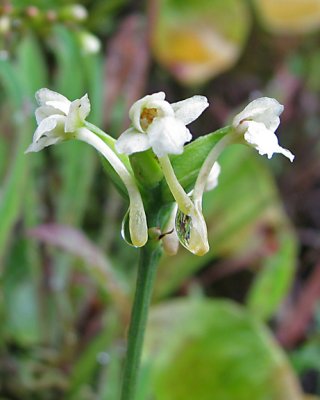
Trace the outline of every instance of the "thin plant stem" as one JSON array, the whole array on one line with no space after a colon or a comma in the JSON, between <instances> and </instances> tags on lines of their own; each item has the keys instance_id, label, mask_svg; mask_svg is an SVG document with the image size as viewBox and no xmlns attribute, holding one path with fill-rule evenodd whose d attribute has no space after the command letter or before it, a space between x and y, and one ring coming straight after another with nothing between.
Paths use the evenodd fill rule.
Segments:
<instances>
[{"instance_id":1,"label":"thin plant stem","mask_svg":"<svg viewBox=\"0 0 320 400\"><path fill-rule=\"evenodd\" d=\"M134 400L139 376L139 368L148 313L157 267L162 253L159 241L149 241L145 247L141 248L135 295L134 299L128 336L127 350L125 362L121 396L121 400Z\"/></svg>"}]
</instances>

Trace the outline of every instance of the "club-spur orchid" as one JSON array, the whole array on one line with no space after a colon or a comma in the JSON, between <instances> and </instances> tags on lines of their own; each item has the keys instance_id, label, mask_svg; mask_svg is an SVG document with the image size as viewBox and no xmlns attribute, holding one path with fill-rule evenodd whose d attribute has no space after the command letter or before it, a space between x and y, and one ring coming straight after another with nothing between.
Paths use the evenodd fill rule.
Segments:
<instances>
[{"instance_id":1,"label":"club-spur orchid","mask_svg":"<svg viewBox=\"0 0 320 400\"><path fill-rule=\"evenodd\" d=\"M274 133L280 124L280 119L279 117L284 108L278 101L272 98L263 97L255 100L250 103L238 114L234 117L232 125L238 133L241 133L246 143L253 147L262 155L266 154L269 159L273 156L274 153L281 153L292 162L295 156L288 150L281 147L278 143L277 137Z\"/></svg>"},{"instance_id":2,"label":"club-spur orchid","mask_svg":"<svg viewBox=\"0 0 320 400\"><path fill-rule=\"evenodd\" d=\"M148 236L148 231L143 202L135 180L124 164L117 155L106 143L100 136L88 129L85 120L90 111L90 102L87 95L72 102L62 95L46 88L43 88L36 92L36 99L39 105L35 112L35 114L38 126L33 136L33 141L25 152L37 152L48 146L72 139L78 139L91 145L103 155L117 173L127 189L130 204L129 207L129 228L132 244L137 247L141 247L147 242Z\"/></svg>"},{"instance_id":3,"label":"club-spur orchid","mask_svg":"<svg viewBox=\"0 0 320 400\"><path fill-rule=\"evenodd\" d=\"M74 139L76 129L81 127L90 111L90 103L87 95L72 102L62 95L46 88L42 88L36 92L36 99L39 105L35 112L36 119L38 126L33 137L33 141L26 151L26 153L31 152L37 152L48 146L67 140Z\"/></svg>"},{"instance_id":4,"label":"club-spur orchid","mask_svg":"<svg viewBox=\"0 0 320 400\"><path fill-rule=\"evenodd\" d=\"M184 144L190 141L192 137L190 132L186 126L199 117L204 110L208 107L208 102L205 96L195 96L179 102L171 104L165 100L165 92L161 92L146 96L134 103L129 112L132 125L129 129L122 133L116 144L116 150L120 153L131 154L144 151L151 148L156 155L161 158L169 154L182 154Z\"/></svg>"}]
</instances>

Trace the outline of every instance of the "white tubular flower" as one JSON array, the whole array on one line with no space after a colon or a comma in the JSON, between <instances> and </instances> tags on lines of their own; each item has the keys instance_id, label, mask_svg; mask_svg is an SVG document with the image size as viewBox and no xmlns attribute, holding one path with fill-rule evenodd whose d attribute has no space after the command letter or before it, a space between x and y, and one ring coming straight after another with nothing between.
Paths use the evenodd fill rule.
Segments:
<instances>
[{"instance_id":1,"label":"white tubular flower","mask_svg":"<svg viewBox=\"0 0 320 400\"><path fill-rule=\"evenodd\" d=\"M279 117L282 112L284 107L275 99L266 97L262 97L253 101L241 112L234 117L232 126L240 133L243 134L244 139L249 145L253 147L262 155L266 154L269 159L273 156L274 153L280 153L287 157L292 162L295 156L288 150L281 147L278 143L278 139L274 132L278 127L280 123L280 119Z\"/></svg>"},{"instance_id":2,"label":"white tubular flower","mask_svg":"<svg viewBox=\"0 0 320 400\"><path fill-rule=\"evenodd\" d=\"M36 94L36 99L39 105L35 112L36 118L38 125L33 137L33 142L25 152L37 152L50 145L72 139L77 139L86 143L92 146L103 155L117 173L127 189L130 204L129 207L129 229L132 244L137 247L144 246L148 239L148 231L146 217L143 202L135 180L118 156L102 139L99 135L87 128L85 124L85 119L90 111L90 103L87 95L71 102L67 98L60 94L45 88L42 88Z\"/></svg>"},{"instance_id":3,"label":"white tubular flower","mask_svg":"<svg viewBox=\"0 0 320 400\"><path fill-rule=\"evenodd\" d=\"M35 112L35 114L38 125L33 137L33 141L26 151L26 153L31 152L37 152L50 145L75 138L75 132L78 128L82 127L86 118L90 111L90 103L87 95L84 95L83 97L72 102L62 95L46 88L43 88L36 92L36 99L39 105Z\"/></svg>"},{"instance_id":4,"label":"white tubular flower","mask_svg":"<svg viewBox=\"0 0 320 400\"><path fill-rule=\"evenodd\" d=\"M205 96L194 96L188 99L175 103L171 104L165 100L165 93L161 92L146 96L134 103L129 112L129 115L133 125L121 135L116 143L116 149L119 153L132 154L136 152L141 152L151 148L159 158L163 157L169 154L181 154L185 143L190 141L192 137L186 126L200 116L200 115L208 106L208 102Z\"/></svg>"}]
</instances>

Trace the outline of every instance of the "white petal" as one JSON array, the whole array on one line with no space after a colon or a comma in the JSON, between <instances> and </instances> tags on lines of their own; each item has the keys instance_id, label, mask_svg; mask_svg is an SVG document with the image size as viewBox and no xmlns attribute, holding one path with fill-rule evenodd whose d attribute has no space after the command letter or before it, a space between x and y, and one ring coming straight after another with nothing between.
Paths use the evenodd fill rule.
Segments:
<instances>
[{"instance_id":1,"label":"white petal","mask_svg":"<svg viewBox=\"0 0 320 400\"><path fill-rule=\"evenodd\" d=\"M205 192L213 190L218 184L218 180L221 170L221 168L218 162L215 162L209 174L205 188Z\"/></svg>"},{"instance_id":2,"label":"white petal","mask_svg":"<svg viewBox=\"0 0 320 400\"><path fill-rule=\"evenodd\" d=\"M144 151L150 148L150 143L147 134L140 132L133 128L129 128L129 129L122 133L116 142L115 147L118 153L130 155L131 154Z\"/></svg>"},{"instance_id":3,"label":"white petal","mask_svg":"<svg viewBox=\"0 0 320 400\"><path fill-rule=\"evenodd\" d=\"M255 100L248 104L243 111L236 115L233 120L233 126L237 126L244 120L251 120L263 123L266 127L274 132L279 125L280 121L279 116L282 112L284 108L275 98L262 97Z\"/></svg>"},{"instance_id":4,"label":"white petal","mask_svg":"<svg viewBox=\"0 0 320 400\"><path fill-rule=\"evenodd\" d=\"M133 125L138 131L143 132L143 130L140 123L140 118L143 108L145 108L148 102L157 101L163 101L165 98L165 93L163 92L160 92L145 96L143 98L135 102L132 106L129 111L129 116L131 120Z\"/></svg>"},{"instance_id":5,"label":"white petal","mask_svg":"<svg viewBox=\"0 0 320 400\"><path fill-rule=\"evenodd\" d=\"M170 104L167 101L163 100L151 100L146 103L145 107L150 108L156 108L157 110L157 117L174 117L174 113L173 109Z\"/></svg>"},{"instance_id":6,"label":"white petal","mask_svg":"<svg viewBox=\"0 0 320 400\"><path fill-rule=\"evenodd\" d=\"M41 122L35 132L33 138L33 142L36 142L44 135L48 136L48 132L49 133L53 136L59 136L59 135L63 136L64 131L63 128L65 120L66 117L58 115L53 115L41 121Z\"/></svg>"},{"instance_id":7,"label":"white petal","mask_svg":"<svg viewBox=\"0 0 320 400\"><path fill-rule=\"evenodd\" d=\"M33 137L33 142L37 142L43 135L51 131L56 128L57 124L57 120L55 116L51 116L42 120L36 130Z\"/></svg>"},{"instance_id":8,"label":"white petal","mask_svg":"<svg viewBox=\"0 0 320 400\"><path fill-rule=\"evenodd\" d=\"M258 150L259 154L263 155L267 155L270 160L274 153L280 153L284 155L293 162L294 156L290 151L279 146L277 137L271 130L267 129L263 123L251 121L247 123L247 129L244 135L244 139L252 146Z\"/></svg>"},{"instance_id":9,"label":"white petal","mask_svg":"<svg viewBox=\"0 0 320 400\"><path fill-rule=\"evenodd\" d=\"M70 107L69 112L66 119L65 128L65 132L72 132L74 131L82 125L85 119L89 113L91 108L89 99L88 98L87 94L80 99L78 99L74 101L70 104Z\"/></svg>"},{"instance_id":10,"label":"white petal","mask_svg":"<svg viewBox=\"0 0 320 400\"><path fill-rule=\"evenodd\" d=\"M64 96L58 93L46 88L41 88L43 89L38 90L35 95L37 101L40 106L45 105L51 105L56 108L61 109L58 107L56 107L52 104L48 104L48 102L59 103L60 105L64 103L65 107L70 105L70 101ZM64 113L64 110L60 110L63 111Z\"/></svg>"},{"instance_id":11,"label":"white petal","mask_svg":"<svg viewBox=\"0 0 320 400\"><path fill-rule=\"evenodd\" d=\"M287 157L292 163L295 157L295 155L294 155L287 149L285 149L279 146L277 152L280 153L286 157Z\"/></svg>"},{"instance_id":12,"label":"white petal","mask_svg":"<svg viewBox=\"0 0 320 400\"><path fill-rule=\"evenodd\" d=\"M180 154L183 152L183 148L184 144L192 139L192 136L189 131L181 121L175 118L169 117L162 118L156 118L150 126L147 131L149 138L151 146L154 152L158 157L162 157L168 154Z\"/></svg>"},{"instance_id":13,"label":"white petal","mask_svg":"<svg viewBox=\"0 0 320 400\"><path fill-rule=\"evenodd\" d=\"M50 106L61 111L63 114L67 115L69 111L71 102L68 101L68 103L64 102L56 101L47 101L46 104L48 106Z\"/></svg>"},{"instance_id":14,"label":"white petal","mask_svg":"<svg viewBox=\"0 0 320 400\"><path fill-rule=\"evenodd\" d=\"M35 115L37 123L40 124L42 120L43 120L48 117L54 115L63 115L63 113L59 110L50 106L39 106L35 111Z\"/></svg>"},{"instance_id":15,"label":"white petal","mask_svg":"<svg viewBox=\"0 0 320 400\"><path fill-rule=\"evenodd\" d=\"M207 98L204 96L197 95L182 101L175 103L170 104L175 112L175 117L179 119L186 125L187 125L199 117L202 113L209 105Z\"/></svg>"},{"instance_id":16,"label":"white petal","mask_svg":"<svg viewBox=\"0 0 320 400\"><path fill-rule=\"evenodd\" d=\"M63 140L62 137L45 137L47 136L40 138L40 140L36 142L32 142L25 152L26 153L34 152L38 152L42 150L44 148L62 141Z\"/></svg>"}]
</instances>

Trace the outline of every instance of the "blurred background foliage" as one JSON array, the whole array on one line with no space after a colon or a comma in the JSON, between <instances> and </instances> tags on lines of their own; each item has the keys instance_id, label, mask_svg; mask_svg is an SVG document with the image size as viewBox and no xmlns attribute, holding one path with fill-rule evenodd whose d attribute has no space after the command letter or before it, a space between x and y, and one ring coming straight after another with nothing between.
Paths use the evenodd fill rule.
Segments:
<instances>
[{"instance_id":1,"label":"blurred background foliage","mask_svg":"<svg viewBox=\"0 0 320 400\"><path fill-rule=\"evenodd\" d=\"M211 250L205 257L197 258L181 249L176 257L164 257L159 269L146 340L142 371L137 400L215 399L220 400L280 400L311 399L320 394L320 257L319 170L320 0L151 0L147 2L123 0L86 0L80 4L65 0L3 1L0 5L0 278L0 400L23 399L118 400L127 328L134 285L138 251L127 246L120 237L121 218L126 205L103 172L96 154L82 143L67 143L37 154L23 155L34 131L35 90L46 86L74 99L88 92L92 106L90 120L116 137L128 126L127 110L134 101L146 93L164 90L171 102L199 93L208 96L211 106L192 127L194 136L213 131L223 125L252 98L264 95L275 97L286 106L278 133L281 143L297 155L292 165L280 157L267 161L245 147L233 146L221 156L222 171L218 188L206 195L204 208L208 225Z\"/></svg>"}]
</instances>

